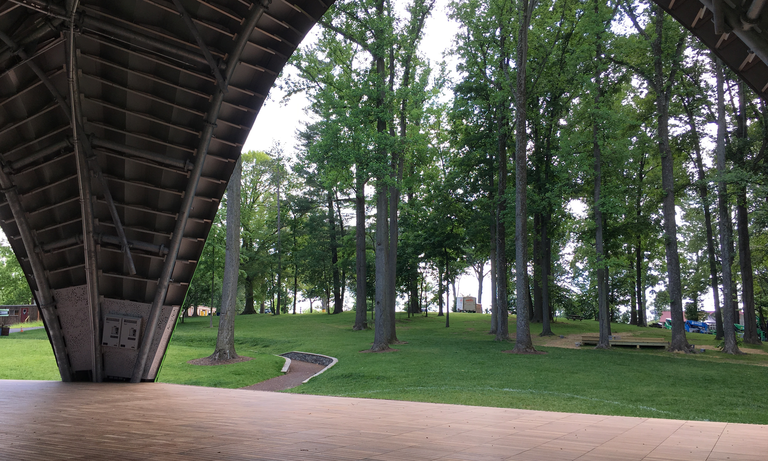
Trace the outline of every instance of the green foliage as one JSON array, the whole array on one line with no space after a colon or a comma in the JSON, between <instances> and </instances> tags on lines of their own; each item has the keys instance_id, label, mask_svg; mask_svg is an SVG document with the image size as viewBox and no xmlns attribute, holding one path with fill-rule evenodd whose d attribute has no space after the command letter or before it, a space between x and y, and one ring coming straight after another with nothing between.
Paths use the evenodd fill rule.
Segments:
<instances>
[{"instance_id":1,"label":"green foliage","mask_svg":"<svg viewBox=\"0 0 768 461\"><path fill-rule=\"evenodd\" d=\"M0 245L0 281L0 305L16 305L31 304L33 299L31 291L23 271L12 249L8 246Z\"/></svg>"}]
</instances>

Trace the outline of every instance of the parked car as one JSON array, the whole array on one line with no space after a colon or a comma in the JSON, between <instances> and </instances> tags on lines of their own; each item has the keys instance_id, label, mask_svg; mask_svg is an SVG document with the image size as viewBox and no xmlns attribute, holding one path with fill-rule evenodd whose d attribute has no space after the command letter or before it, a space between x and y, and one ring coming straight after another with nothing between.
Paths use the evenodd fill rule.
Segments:
<instances>
[{"instance_id":1,"label":"parked car","mask_svg":"<svg viewBox=\"0 0 768 461\"><path fill-rule=\"evenodd\" d=\"M709 333L709 329L707 323L703 322L690 320L685 320L685 331L693 333Z\"/></svg>"}]
</instances>

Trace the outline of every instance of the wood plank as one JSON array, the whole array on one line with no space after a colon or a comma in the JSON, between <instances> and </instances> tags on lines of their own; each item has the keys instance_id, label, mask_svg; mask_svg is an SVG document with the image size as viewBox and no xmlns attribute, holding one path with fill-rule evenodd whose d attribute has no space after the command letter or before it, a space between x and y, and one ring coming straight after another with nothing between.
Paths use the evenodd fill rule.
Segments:
<instances>
[{"instance_id":1,"label":"wood plank","mask_svg":"<svg viewBox=\"0 0 768 461\"><path fill-rule=\"evenodd\" d=\"M129 385L32 381L0 381L0 426L3 434L0 446L0 459L29 460L68 459L173 460L251 460L256 459L305 460L309 459L348 460L521 459L593 459L597 460L686 459L687 454L709 454L709 459L764 459L768 436L768 426L591 415L509 409L290 394L151 383Z\"/></svg>"}]
</instances>

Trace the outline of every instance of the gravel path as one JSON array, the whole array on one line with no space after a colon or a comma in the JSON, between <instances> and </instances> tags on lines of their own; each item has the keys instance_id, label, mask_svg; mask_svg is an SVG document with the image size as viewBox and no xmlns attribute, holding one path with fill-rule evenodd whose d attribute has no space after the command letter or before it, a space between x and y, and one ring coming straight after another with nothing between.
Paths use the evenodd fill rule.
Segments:
<instances>
[{"instance_id":1,"label":"gravel path","mask_svg":"<svg viewBox=\"0 0 768 461\"><path fill-rule=\"evenodd\" d=\"M281 356L294 360L303 362L312 363L324 366L324 367L330 365L333 361L331 358L323 356L313 354L309 354L296 352L288 352L290 353L281 354Z\"/></svg>"},{"instance_id":2,"label":"gravel path","mask_svg":"<svg viewBox=\"0 0 768 461\"><path fill-rule=\"evenodd\" d=\"M247 390L278 391L297 387L309 378L323 370L329 365L333 363L333 359L315 354L295 352L291 352L280 355L291 360L289 371L284 375L280 376L249 386L242 388Z\"/></svg>"},{"instance_id":3,"label":"gravel path","mask_svg":"<svg viewBox=\"0 0 768 461\"><path fill-rule=\"evenodd\" d=\"M242 388L248 390L271 391L277 391L289 389L299 386L307 379L317 373L325 367L321 365L303 362L296 360L291 363L289 371L284 375L280 376L249 386Z\"/></svg>"}]
</instances>

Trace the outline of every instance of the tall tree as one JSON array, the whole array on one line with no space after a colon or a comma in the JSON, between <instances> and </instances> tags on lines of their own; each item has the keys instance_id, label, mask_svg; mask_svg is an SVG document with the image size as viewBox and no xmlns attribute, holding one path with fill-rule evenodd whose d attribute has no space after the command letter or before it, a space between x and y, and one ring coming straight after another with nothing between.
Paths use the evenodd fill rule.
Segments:
<instances>
[{"instance_id":1,"label":"tall tree","mask_svg":"<svg viewBox=\"0 0 768 461\"><path fill-rule=\"evenodd\" d=\"M240 257L240 209L241 173L242 163L239 158L227 187L227 216L226 249L221 308L216 346L214 352L209 358L214 361L225 361L237 358L234 343L234 321L237 309L237 292Z\"/></svg>"},{"instance_id":2,"label":"tall tree","mask_svg":"<svg viewBox=\"0 0 768 461\"><path fill-rule=\"evenodd\" d=\"M708 182L704 166L701 142L701 138L695 116L696 94L703 85L696 67L686 74L692 85L692 91L686 91L680 98L687 118L692 146L688 152L695 167L696 175L696 186L704 216L708 264L710 277L710 285L714 302L716 329L715 335L717 340L723 338L723 326L721 310L715 243L712 222Z\"/></svg>"},{"instance_id":3,"label":"tall tree","mask_svg":"<svg viewBox=\"0 0 768 461\"><path fill-rule=\"evenodd\" d=\"M600 139L600 122L597 118L601 102L602 82L602 36L605 28L596 26L594 80L594 106L592 126L592 138L594 162L594 196L595 244L597 259L596 263L599 322L599 338L596 349L610 349L609 337L611 333L608 300L608 278L605 266L604 235L602 202L602 165ZM594 4L595 22L601 23L599 16L599 2L595 0Z\"/></svg>"},{"instance_id":4,"label":"tall tree","mask_svg":"<svg viewBox=\"0 0 768 461\"><path fill-rule=\"evenodd\" d=\"M517 73L516 96L516 145L515 168L516 174L515 191L515 226L517 315L516 342L513 350L517 353L529 353L535 351L531 340L529 318L527 314L529 310L527 258L528 245L527 222L527 139L526 113L527 107L527 80L526 71L528 48L528 31L531 19L537 0L521 0L518 5L519 27L516 62Z\"/></svg>"},{"instance_id":5,"label":"tall tree","mask_svg":"<svg viewBox=\"0 0 768 461\"><path fill-rule=\"evenodd\" d=\"M736 183L736 210L737 216L738 250L741 276L742 298L744 318L744 333L743 342L749 344L762 344L757 332L757 323L755 311L754 286L754 280L750 244L748 199L746 179L742 179ZM748 147L746 90L743 82L738 82L739 104L737 115L737 128L736 145L734 151L735 162L744 176L752 172L747 166L746 152Z\"/></svg>"},{"instance_id":6,"label":"tall tree","mask_svg":"<svg viewBox=\"0 0 768 461\"><path fill-rule=\"evenodd\" d=\"M664 222L665 248L668 280L668 289L671 301L670 308L672 320L672 336L670 351L689 351L690 347L685 336L682 297L682 288L675 216L675 194L674 161L669 138L669 110L672 92L681 65L686 36L680 29L679 25L673 22L657 4L653 3L646 9L650 14L645 28L636 10L638 6L627 1L621 7L633 25L640 40L644 42L652 58L652 63L649 67L644 63L634 64L628 60L621 58L617 59L632 69L646 82L655 95L658 150L661 158L662 184L664 194L662 203Z\"/></svg>"},{"instance_id":7,"label":"tall tree","mask_svg":"<svg viewBox=\"0 0 768 461\"><path fill-rule=\"evenodd\" d=\"M727 195L727 185L724 177L726 173L725 145L726 125L725 115L724 76L723 64L716 58L715 68L717 83L718 130L717 135L717 167L719 176L718 185L718 206L720 226L720 243L723 279L723 288L725 304L729 303L732 296L732 277L731 264L732 238L731 229L728 224L731 220L730 212ZM741 354L736 341L733 312L727 305L723 310L724 336L723 352L730 354Z\"/></svg>"}]
</instances>

